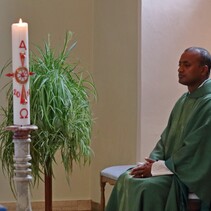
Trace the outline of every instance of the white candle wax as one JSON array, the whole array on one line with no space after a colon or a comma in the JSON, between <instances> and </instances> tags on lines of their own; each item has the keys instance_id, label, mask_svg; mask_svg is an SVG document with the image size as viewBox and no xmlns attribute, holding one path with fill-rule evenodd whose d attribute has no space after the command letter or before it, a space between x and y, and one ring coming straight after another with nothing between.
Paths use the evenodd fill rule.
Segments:
<instances>
[{"instance_id":1,"label":"white candle wax","mask_svg":"<svg viewBox=\"0 0 211 211\"><path fill-rule=\"evenodd\" d=\"M30 104L29 77L29 59L28 36L28 24L24 22L20 19L19 23L16 23L12 24L12 58L13 80L13 119L14 125L30 125Z\"/></svg>"}]
</instances>

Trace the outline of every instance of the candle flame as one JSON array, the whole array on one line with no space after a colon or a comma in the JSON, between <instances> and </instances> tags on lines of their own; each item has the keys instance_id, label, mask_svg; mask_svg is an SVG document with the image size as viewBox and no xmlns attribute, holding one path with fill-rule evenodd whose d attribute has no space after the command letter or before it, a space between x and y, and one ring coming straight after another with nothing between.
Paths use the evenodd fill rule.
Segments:
<instances>
[{"instance_id":1,"label":"candle flame","mask_svg":"<svg viewBox=\"0 0 211 211\"><path fill-rule=\"evenodd\" d=\"M20 23L22 23L22 19L20 17L19 22Z\"/></svg>"}]
</instances>

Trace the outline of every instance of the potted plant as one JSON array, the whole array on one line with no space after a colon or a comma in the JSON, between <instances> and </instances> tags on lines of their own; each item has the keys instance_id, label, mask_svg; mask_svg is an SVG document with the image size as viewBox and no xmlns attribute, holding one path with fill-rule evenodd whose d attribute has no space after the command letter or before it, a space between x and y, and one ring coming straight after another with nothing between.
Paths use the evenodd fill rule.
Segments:
<instances>
[{"instance_id":1,"label":"potted plant","mask_svg":"<svg viewBox=\"0 0 211 211\"><path fill-rule=\"evenodd\" d=\"M95 87L91 76L85 72L80 70L78 64L69 60L70 54L73 49L76 45L72 40L73 32L67 32L64 42L64 46L58 54L50 45L50 40L44 43L44 49L36 47L38 53L31 53L30 58L30 71L36 73L30 79L30 88L31 121L34 125L38 126L38 130L34 131L31 136L32 175L34 179L34 184L40 180L43 174L45 175L46 193L45 198L52 201L52 193L47 191L51 188L53 170L52 166L56 160L55 153L60 150L63 166L68 176L71 171L73 163L84 164L90 161L91 150L90 146L92 126L93 121L90 102L90 96L96 96ZM12 107L13 101L11 89L10 87L8 93L8 104L7 108L1 107L1 114L3 119L0 125L0 159L2 163L3 171L9 176L12 188L13 168L13 154L14 152L12 140L12 134L5 130L5 127L13 124L13 111ZM7 64L2 70L1 74L8 68ZM51 210L52 208L47 209Z\"/></svg>"}]
</instances>

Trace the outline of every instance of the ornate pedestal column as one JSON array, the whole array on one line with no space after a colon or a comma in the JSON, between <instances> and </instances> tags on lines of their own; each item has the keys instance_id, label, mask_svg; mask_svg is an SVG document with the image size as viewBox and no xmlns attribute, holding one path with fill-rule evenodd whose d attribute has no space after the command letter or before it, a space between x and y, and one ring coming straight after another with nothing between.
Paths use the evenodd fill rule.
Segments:
<instances>
[{"instance_id":1,"label":"ornate pedestal column","mask_svg":"<svg viewBox=\"0 0 211 211\"><path fill-rule=\"evenodd\" d=\"M31 125L28 125L24 126L9 126L5 129L12 131L14 133L13 137L14 149L14 168L15 166L14 173L14 179L16 187L17 194L17 198L16 211L32 211L31 204L29 186L30 181L32 180L30 166L32 165L28 162L31 160L30 151L30 141L31 143L30 135L30 131L32 130L36 130L38 126Z\"/></svg>"}]
</instances>

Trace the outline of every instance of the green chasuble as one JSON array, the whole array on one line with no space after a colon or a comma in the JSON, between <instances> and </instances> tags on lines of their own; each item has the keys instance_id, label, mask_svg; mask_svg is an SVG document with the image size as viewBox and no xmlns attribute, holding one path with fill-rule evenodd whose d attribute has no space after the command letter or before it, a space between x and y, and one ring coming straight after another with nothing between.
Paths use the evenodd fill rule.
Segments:
<instances>
[{"instance_id":1,"label":"green chasuble","mask_svg":"<svg viewBox=\"0 0 211 211\"><path fill-rule=\"evenodd\" d=\"M160 139L151 153L149 157L156 160L164 160L166 165L173 173L173 175L156 176L147 178L133 178L130 174L130 170L129 170L120 176L113 190L107 205L106 211L187 211L187 201L188 191L192 191L201 199L202 203L201 211L211 211L211 80L208 80L205 84L192 93L185 93L176 103L172 111L166 128L162 134Z\"/></svg>"}]
</instances>

